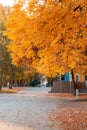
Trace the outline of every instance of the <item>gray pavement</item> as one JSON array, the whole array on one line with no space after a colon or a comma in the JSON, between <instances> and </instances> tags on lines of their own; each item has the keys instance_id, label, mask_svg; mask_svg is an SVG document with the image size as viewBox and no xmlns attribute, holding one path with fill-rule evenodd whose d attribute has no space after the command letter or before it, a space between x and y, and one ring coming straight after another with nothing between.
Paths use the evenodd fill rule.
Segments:
<instances>
[{"instance_id":1,"label":"gray pavement","mask_svg":"<svg viewBox=\"0 0 87 130\"><path fill-rule=\"evenodd\" d=\"M15 94L0 94L0 130L60 130L58 122L52 122L49 117L54 117L56 112L57 112L63 109L63 108L66 110L74 109L74 110L78 111L78 109L82 109L87 110L87 100L83 102L84 101L77 102L75 101L75 97L71 94L51 94L47 92L50 91L50 87L35 87L29 88L31 87L27 87ZM65 118L64 116L63 118Z\"/></svg>"},{"instance_id":2,"label":"gray pavement","mask_svg":"<svg viewBox=\"0 0 87 130\"><path fill-rule=\"evenodd\" d=\"M49 115L51 111L55 111L57 108L57 98L47 97L42 95L47 93L51 89L49 88L44 87L40 88L30 88L26 87L25 89L15 94L0 94L0 130L55 130L50 126L52 125L48 118Z\"/></svg>"},{"instance_id":3,"label":"gray pavement","mask_svg":"<svg viewBox=\"0 0 87 130\"><path fill-rule=\"evenodd\" d=\"M81 108L82 110L83 108L87 110L87 100L83 102L77 102L75 101L75 97L71 94L51 94L47 92L50 91L50 87L33 87L31 88L27 87L15 94L0 94L0 130L60 130L59 125L59 124L54 122L54 125L53 123L49 118L51 114L53 115L57 110L57 112L63 108L69 109L74 108L77 110Z\"/></svg>"},{"instance_id":4,"label":"gray pavement","mask_svg":"<svg viewBox=\"0 0 87 130\"><path fill-rule=\"evenodd\" d=\"M43 95L44 94L48 94L51 89L51 87L47 87L43 86L44 87L27 87L23 90L18 92L18 93L23 94L36 94L34 95L38 94Z\"/></svg>"}]
</instances>

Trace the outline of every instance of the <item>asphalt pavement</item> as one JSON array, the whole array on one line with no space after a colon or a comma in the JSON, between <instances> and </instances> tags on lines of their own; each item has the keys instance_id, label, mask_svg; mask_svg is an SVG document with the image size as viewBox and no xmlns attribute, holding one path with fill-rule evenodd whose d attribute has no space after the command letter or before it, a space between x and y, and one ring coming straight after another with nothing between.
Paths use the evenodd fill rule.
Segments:
<instances>
[{"instance_id":1,"label":"asphalt pavement","mask_svg":"<svg viewBox=\"0 0 87 130\"><path fill-rule=\"evenodd\" d=\"M57 105L58 99L55 97L44 96L44 94L47 94L49 90L50 92L50 87L48 88L44 87L38 88L40 87L35 88L31 88L27 87L21 91L15 94L0 94L0 130L57 130L53 128L52 129L52 125L49 119L50 112L55 111L57 109Z\"/></svg>"}]
</instances>

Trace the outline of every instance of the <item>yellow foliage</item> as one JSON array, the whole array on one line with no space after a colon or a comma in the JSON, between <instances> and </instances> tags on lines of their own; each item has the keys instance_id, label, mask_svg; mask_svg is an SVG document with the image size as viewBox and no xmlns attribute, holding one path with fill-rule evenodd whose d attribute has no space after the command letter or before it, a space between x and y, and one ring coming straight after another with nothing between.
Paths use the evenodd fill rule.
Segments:
<instances>
[{"instance_id":1,"label":"yellow foliage","mask_svg":"<svg viewBox=\"0 0 87 130\"><path fill-rule=\"evenodd\" d=\"M34 0L29 1L25 0L27 1L19 1L13 8L10 14L6 23L6 27L7 29L6 33L11 40L12 42L8 47L8 49L11 53L11 55L13 59L13 63L19 65L24 64L29 65L33 67L39 72L51 77L56 75L59 73L64 73L73 69L77 72L82 73L83 73L87 72L87 2L84 0L79 0L81 1L76 0L70 1L72 0L62 0L62 2L52 0L42 1L42 2ZM26 3L26 5L24 8L24 3Z\"/></svg>"}]
</instances>

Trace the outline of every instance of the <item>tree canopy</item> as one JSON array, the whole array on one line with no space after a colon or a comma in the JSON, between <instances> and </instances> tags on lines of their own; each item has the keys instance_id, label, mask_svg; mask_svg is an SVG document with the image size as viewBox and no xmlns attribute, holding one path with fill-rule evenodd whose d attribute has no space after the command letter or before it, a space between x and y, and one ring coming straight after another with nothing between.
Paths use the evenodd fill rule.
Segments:
<instances>
[{"instance_id":1,"label":"tree canopy","mask_svg":"<svg viewBox=\"0 0 87 130\"><path fill-rule=\"evenodd\" d=\"M39 1L35 0L28 1L26 0L22 1L20 0L20 1L16 3L14 7L12 9L10 15L9 15L5 25L6 25L7 30L5 33L11 40L11 44L8 45L8 49L10 53L11 51L11 56L15 65L24 65L31 66L35 69L40 73L42 73L48 76L54 76L58 74L59 73L64 73L70 71L72 68L75 72L80 73L87 73L87 2L84 0L44 0Z\"/></svg>"},{"instance_id":2,"label":"tree canopy","mask_svg":"<svg viewBox=\"0 0 87 130\"><path fill-rule=\"evenodd\" d=\"M21 80L23 78L25 79L24 71L26 70L22 65L22 67L18 67L12 64L12 60L10 56L10 54L7 50L7 46L9 45L10 41L10 39L6 38L8 37L3 35L3 31L7 30L6 29L4 25L5 20L6 22L7 16L9 13L11 8L9 7L5 7L2 5L0 5L0 91L2 87L3 86L7 84L7 82L13 82L13 81L17 82L17 80ZM29 73L31 76L30 71L27 70L27 73ZM28 80L29 76L27 74L26 77Z\"/></svg>"}]
</instances>

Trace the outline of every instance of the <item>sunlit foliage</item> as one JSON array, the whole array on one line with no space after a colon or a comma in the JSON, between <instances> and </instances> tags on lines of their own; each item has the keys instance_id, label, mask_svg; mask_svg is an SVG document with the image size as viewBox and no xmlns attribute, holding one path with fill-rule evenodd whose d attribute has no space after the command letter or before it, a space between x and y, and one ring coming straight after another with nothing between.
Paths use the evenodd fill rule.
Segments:
<instances>
[{"instance_id":1,"label":"sunlit foliage","mask_svg":"<svg viewBox=\"0 0 87 130\"><path fill-rule=\"evenodd\" d=\"M39 1L35 0L27 1L28 0L21 1L21 0L16 3L16 4L12 9L7 21L6 24L7 31L4 33L10 38L12 42L11 43L8 47L8 49L11 53L11 55L14 64L19 65L24 64L29 66L33 66L39 73L42 73L48 76L54 76L59 73L64 73L69 71L73 68L74 72L81 73L87 73L87 4L86 0L43 0Z\"/></svg>"}]
</instances>

